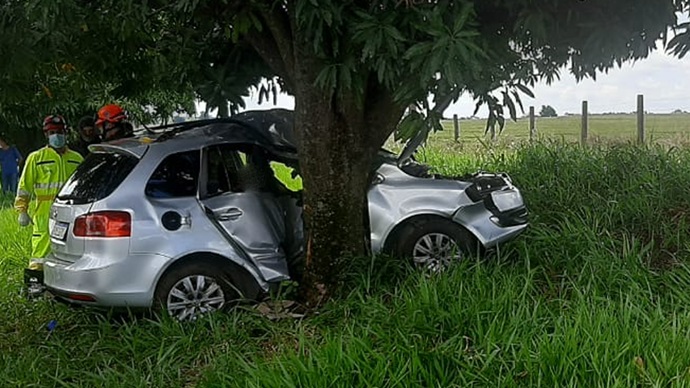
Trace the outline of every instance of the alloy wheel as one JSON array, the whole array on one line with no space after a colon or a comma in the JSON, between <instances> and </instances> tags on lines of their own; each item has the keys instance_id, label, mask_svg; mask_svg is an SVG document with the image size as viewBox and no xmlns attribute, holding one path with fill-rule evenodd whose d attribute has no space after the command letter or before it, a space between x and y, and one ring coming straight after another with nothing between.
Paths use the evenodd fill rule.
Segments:
<instances>
[{"instance_id":1,"label":"alloy wheel","mask_svg":"<svg viewBox=\"0 0 690 388\"><path fill-rule=\"evenodd\" d=\"M460 260L463 256L460 248L456 242L448 235L441 233L429 233L419 238L413 248L412 257L416 266L435 272L440 272L447 268L452 262Z\"/></svg>"},{"instance_id":2,"label":"alloy wheel","mask_svg":"<svg viewBox=\"0 0 690 388\"><path fill-rule=\"evenodd\" d=\"M166 304L166 309L170 315L180 321L193 320L204 314L222 309L225 304L225 295L221 286L214 278L201 275L190 275L179 280L171 289L168 294Z\"/></svg>"}]
</instances>

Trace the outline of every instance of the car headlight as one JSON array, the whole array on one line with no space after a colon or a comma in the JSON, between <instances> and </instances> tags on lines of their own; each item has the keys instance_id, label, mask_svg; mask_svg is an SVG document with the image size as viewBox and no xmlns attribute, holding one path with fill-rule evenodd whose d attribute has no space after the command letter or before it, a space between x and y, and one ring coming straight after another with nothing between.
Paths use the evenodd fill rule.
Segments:
<instances>
[{"instance_id":1,"label":"car headlight","mask_svg":"<svg viewBox=\"0 0 690 388\"><path fill-rule=\"evenodd\" d=\"M380 173L376 173L376 174L372 180L372 185L375 185L383 183L385 181L385 177L381 174Z\"/></svg>"},{"instance_id":2,"label":"car headlight","mask_svg":"<svg viewBox=\"0 0 690 388\"><path fill-rule=\"evenodd\" d=\"M492 201L496 207L500 212L504 212L513 209L523 206L524 203L521 195L519 191L514 189L510 190L498 191L491 192Z\"/></svg>"}]
</instances>

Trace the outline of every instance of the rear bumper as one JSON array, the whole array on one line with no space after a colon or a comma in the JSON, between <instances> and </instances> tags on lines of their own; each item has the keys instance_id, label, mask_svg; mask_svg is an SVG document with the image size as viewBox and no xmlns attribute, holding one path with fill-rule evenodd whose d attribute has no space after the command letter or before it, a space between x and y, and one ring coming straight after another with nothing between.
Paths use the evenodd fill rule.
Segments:
<instances>
[{"instance_id":1,"label":"rear bumper","mask_svg":"<svg viewBox=\"0 0 690 388\"><path fill-rule=\"evenodd\" d=\"M109 262L86 256L73 263L67 263L56 258L53 254L49 254L44 264L44 283L51 292L71 303L88 305L114 307L150 307L152 304L155 285L159 275L168 263L170 259L164 256L155 254L137 255L130 255L126 259L115 262Z\"/></svg>"}]
</instances>

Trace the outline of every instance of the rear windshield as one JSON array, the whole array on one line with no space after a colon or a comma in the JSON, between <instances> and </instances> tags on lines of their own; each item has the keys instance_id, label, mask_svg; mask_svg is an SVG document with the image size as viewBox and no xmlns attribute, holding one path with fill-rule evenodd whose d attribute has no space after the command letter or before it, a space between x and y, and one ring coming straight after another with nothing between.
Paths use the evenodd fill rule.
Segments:
<instances>
[{"instance_id":1,"label":"rear windshield","mask_svg":"<svg viewBox=\"0 0 690 388\"><path fill-rule=\"evenodd\" d=\"M91 153L86 158L83 163L79 166L60 191L57 197L60 200L68 200L75 204L95 202L109 196L131 172L138 162L137 158L131 155L122 153Z\"/></svg>"}]
</instances>

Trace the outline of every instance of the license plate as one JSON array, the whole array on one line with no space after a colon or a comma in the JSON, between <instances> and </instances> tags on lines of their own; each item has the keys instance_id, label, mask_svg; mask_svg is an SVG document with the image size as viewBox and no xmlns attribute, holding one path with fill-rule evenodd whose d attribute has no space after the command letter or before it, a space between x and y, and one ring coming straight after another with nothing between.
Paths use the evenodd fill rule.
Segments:
<instances>
[{"instance_id":1,"label":"license plate","mask_svg":"<svg viewBox=\"0 0 690 388\"><path fill-rule=\"evenodd\" d=\"M51 231L51 237L60 240L64 240L68 229L69 224L61 222L56 222L53 227Z\"/></svg>"}]
</instances>

